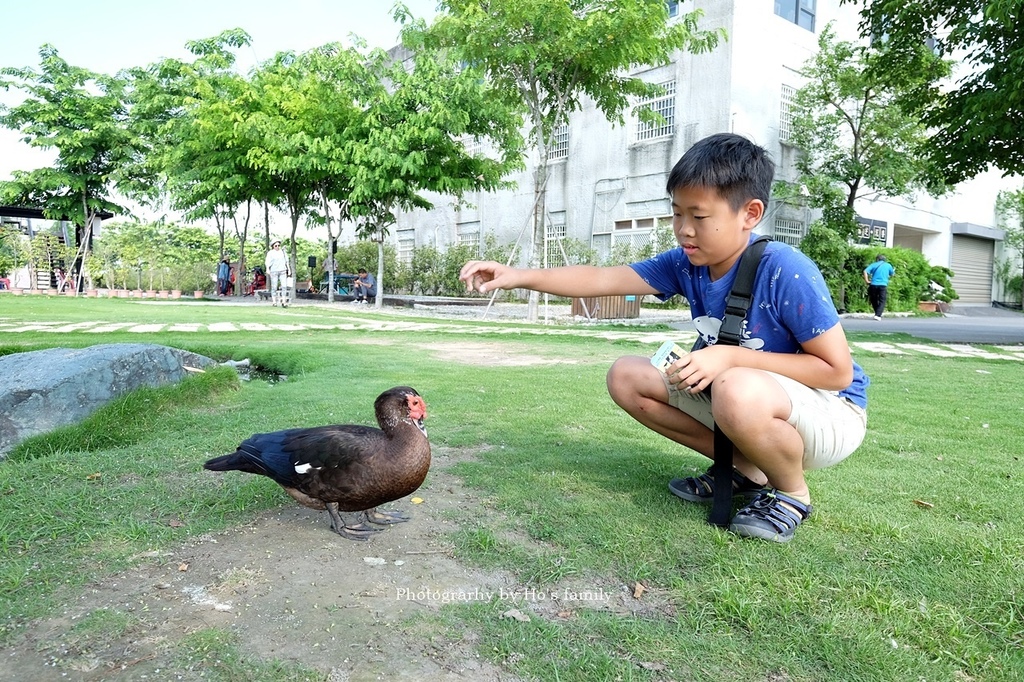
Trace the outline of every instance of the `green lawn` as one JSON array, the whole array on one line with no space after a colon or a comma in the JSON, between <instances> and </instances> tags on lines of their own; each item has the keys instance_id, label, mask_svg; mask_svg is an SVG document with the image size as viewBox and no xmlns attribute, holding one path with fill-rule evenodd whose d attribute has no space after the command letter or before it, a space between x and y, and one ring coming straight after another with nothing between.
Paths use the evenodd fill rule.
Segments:
<instances>
[{"instance_id":1,"label":"green lawn","mask_svg":"<svg viewBox=\"0 0 1024 682\"><path fill-rule=\"evenodd\" d=\"M577 608L569 619L528 600L529 622L497 617L509 607L503 600L446 606L434 626L460 639L467 629L477 632L479 653L523 678L543 680L1024 680L1024 527L1019 518L1024 497L1024 368L1021 361L854 353L871 378L868 439L848 462L808 475L816 512L786 546L736 538L704 523L706 509L680 503L665 488L671 477L705 468L702 459L645 431L617 409L606 395L603 378L612 357L654 352L656 341L609 340L560 326L556 335L538 334L542 326L438 320L432 329L410 323L430 320L335 307L271 308L5 296L0 299L0 354L50 347L116 342L157 342L223 359L248 357L261 366L289 375L287 382L239 384L228 369L197 376L178 387L138 393L99 413L89 424L29 440L0 465L0 642L13 642L28 622L53 610L57 596L125 568L136 554L240 523L261 511L291 502L258 477L210 477L197 466L212 454L221 454L255 431L341 421L370 423L374 396L394 384L412 385L427 399L432 443L477 452L454 471L487 500L486 512L460 515L455 554L464 563L510 571L534 596L562 590L568 585L644 586L637 612ZM476 342L499 343L511 353L573 362L522 366L471 364L429 349ZM166 325L157 333L74 331L74 324L96 322ZM207 324L232 321L238 331L174 331L169 325ZM11 324L66 322L64 330L11 332ZM249 331L241 327L273 324L305 328ZM262 679L290 679L287 670ZM383 320L386 330L365 328Z\"/></svg>"}]
</instances>

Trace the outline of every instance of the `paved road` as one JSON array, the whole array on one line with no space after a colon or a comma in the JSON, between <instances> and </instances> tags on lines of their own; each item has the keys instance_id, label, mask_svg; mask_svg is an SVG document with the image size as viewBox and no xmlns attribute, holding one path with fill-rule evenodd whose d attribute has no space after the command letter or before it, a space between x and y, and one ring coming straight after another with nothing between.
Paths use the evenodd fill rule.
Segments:
<instances>
[{"instance_id":1,"label":"paved road","mask_svg":"<svg viewBox=\"0 0 1024 682\"><path fill-rule=\"evenodd\" d=\"M947 343L1000 344L1024 344L1024 313L980 305L976 306L958 305L947 315L940 317L908 317L886 316L880 321L875 321L869 316L845 316L842 324L847 331L864 331L905 333L917 337Z\"/></svg>"}]
</instances>

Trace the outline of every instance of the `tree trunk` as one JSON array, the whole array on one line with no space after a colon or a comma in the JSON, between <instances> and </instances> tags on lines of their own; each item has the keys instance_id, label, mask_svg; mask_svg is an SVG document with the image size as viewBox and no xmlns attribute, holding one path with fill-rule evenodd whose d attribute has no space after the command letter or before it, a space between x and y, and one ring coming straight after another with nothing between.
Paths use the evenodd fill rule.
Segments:
<instances>
[{"instance_id":1,"label":"tree trunk","mask_svg":"<svg viewBox=\"0 0 1024 682\"><path fill-rule=\"evenodd\" d=\"M540 268L545 241L546 215L546 185L548 174L548 147L543 130L542 122L538 113L535 117L535 129L539 131L537 144L538 154L538 166L535 174L534 187L535 201L532 219L533 227L531 244L527 259L527 266L531 268ZM539 303L539 292L531 289L528 300L527 320L533 322L538 321Z\"/></svg>"},{"instance_id":2,"label":"tree trunk","mask_svg":"<svg viewBox=\"0 0 1024 682\"><path fill-rule=\"evenodd\" d=\"M269 252L270 244L269 210L269 202L263 202L264 212L264 250Z\"/></svg>"},{"instance_id":3,"label":"tree trunk","mask_svg":"<svg viewBox=\"0 0 1024 682\"><path fill-rule=\"evenodd\" d=\"M323 207L327 230L328 239L327 246L327 259L324 264L326 276L328 302L333 303L335 299L334 274L333 253L334 237L332 229L332 221L329 209L329 201L325 192L322 196Z\"/></svg>"}]
</instances>

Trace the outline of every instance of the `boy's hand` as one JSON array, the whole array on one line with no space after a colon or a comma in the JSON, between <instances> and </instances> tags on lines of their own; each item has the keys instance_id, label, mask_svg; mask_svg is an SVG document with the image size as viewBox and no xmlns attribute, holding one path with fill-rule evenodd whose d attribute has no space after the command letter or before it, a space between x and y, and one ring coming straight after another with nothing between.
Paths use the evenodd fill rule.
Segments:
<instances>
[{"instance_id":1,"label":"boy's hand","mask_svg":"<svg viewBox=\"0 0 1024 682\"><path fill-rule=\"evenodd\" d=\"M735 346L709 346L698 350L692 351L669 367L666 373L670 383L676 386L678 390L685 390L695 394L702 391L710 385L718 375L735 365L734 351L739 348Z\"/></svg>"},{"instance_id":2,"label":"boy's hand","mask_svg":"<svg viewBox=\"0 0 1024 682\"><path fill-rule=\"evenodd\" d=\"M466 283L467 291L476 291L483 293L496 289L505 289L516 288L515 283L511 281L514 269L493 261L470 261L464 265L460 272L459 279Z\"/></svg>"}]
</instances>

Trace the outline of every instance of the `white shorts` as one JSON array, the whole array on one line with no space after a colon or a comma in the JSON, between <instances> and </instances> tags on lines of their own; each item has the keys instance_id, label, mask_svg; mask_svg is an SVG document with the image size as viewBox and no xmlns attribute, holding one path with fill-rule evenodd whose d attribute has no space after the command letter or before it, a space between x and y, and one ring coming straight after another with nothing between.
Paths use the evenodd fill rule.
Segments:
<instances>
[{"instance_id":1,"label":"white shorts","mask_svg":"<svg viewBox=\"0 0 1024 682\"><path fill-rule=\"evenodd\" d=\"M778 382L790 399L791 412L787 422L796 429L804 444L803 469L808 470L826 467L842 461L859 447L865 437L867 418L866 411L835 392L811 388L788 377L772 372L765 372ZM711 400L704 392L694 394L678 390L662 375L668 392L669 404L692 417L710 429L714 428Z\"/></svg>"}]
</instances>

